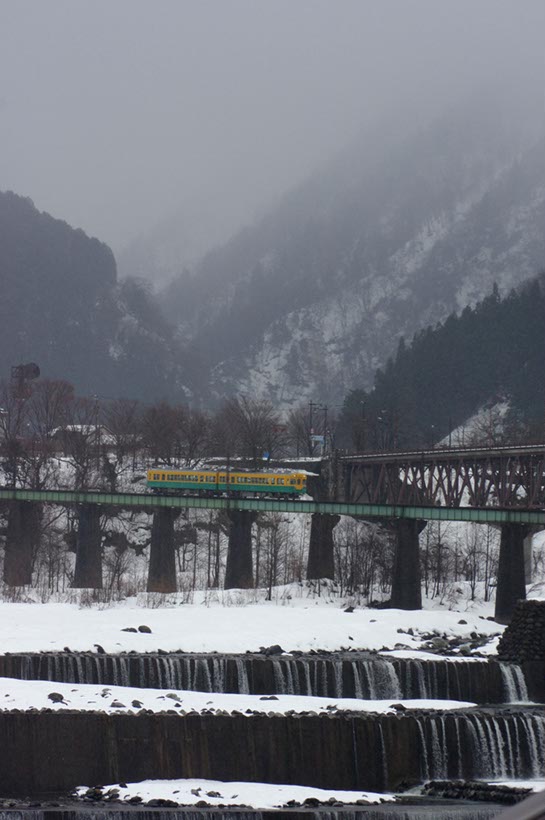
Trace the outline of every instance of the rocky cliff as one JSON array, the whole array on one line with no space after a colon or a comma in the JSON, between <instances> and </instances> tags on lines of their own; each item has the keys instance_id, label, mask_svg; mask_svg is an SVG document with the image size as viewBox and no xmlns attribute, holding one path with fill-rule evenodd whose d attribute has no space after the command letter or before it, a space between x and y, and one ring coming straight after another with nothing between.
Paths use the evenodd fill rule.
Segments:
<instances>
[{"instance_id":1,"label":"rocky cliff","mask_svg":"<svg viewBox=\"0 0 545 820\"><path fill-rule=\"evenodd\" d=\"M193 276L186 275L172 284L164 301L183 338L204 356L211 371L212 390L218 396L239 391L266 397L286 406L310 398L338 404L350 388L370 386L375 370L395 351L400 336L410 337L420 328L438 321L489 294L495 281L502 293L541 270L545 261L545 131L528 110L508 118L502 106L492 102L456 111L403 141L391 133L379 147L362 139L328 167L291 194L255 226L245 230L204 259Z\"/></svg>"}]
</instances>

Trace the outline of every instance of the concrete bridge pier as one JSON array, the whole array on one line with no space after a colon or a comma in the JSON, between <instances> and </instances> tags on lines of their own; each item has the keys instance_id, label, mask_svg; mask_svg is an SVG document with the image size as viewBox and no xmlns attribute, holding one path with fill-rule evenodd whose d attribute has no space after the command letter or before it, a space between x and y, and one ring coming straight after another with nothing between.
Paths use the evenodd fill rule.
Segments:
<instances>
[{"instance_id":1,"label":"concrete bridge pier","mask_svg":"<svg viewBox=\"0 0 545 820\"><path fill-rule=\"evenodd\" d=\"M391 601L392 607L407 610L417 610L422 608L421 579L419 545L419 535L428 522L422 520L400 519L395 523L397 541L395 551L393 571Z\"/></svg>"},{"instance_id":2,"label":"concrete bridge pier","mask_svg":"<svg viewBox=\"0 0 545 820\"><path fill-rule=\"evenodd\" d=\"M150 556L147 585L147 592L155 592L168 593L177 591L176 568L174 538L174 523L179 514L178 510L166 506L155 511L153 515L151 534Z\"/></svg>"},{"instance_id":3,"label":"concrete bridge pier","mask_svg":"<svg viewBox=\"0 0 545 820\"><path fill-rule=\"evenodd\" d=\"M227 514L230 521L230 526L228 540L228 548L224 588L228 589L239 588L245 589L254 587L251 532L253 523L256 519L256 513L242 510L229 510Z\"/></svg>"},{"instance_id":4,"label":"concrete bridge pier","mask_svg":"<svg viewBox=\"0 0 545 820\"><path fill-rule=\"evenodd\" d=\"M72 584L72 588L85 588L102 589L103 585L102 570L102 556L100 514L100 507L95 504L85 504L79 506L78 515L78 529L76 541L76 558L74 580Z\"/></svg>"},{"instance_id":5,"label":"concrete bridge pier","mask_svg":"<svg viewBox=\"0 0 545 820\"><path fill-rule=\"evenodd\" d=\"M315 579L326 578L334 580L334 555L333 532L334 528L340 520L340 516L335 514L313 513L311 517L311 525L309 549L307 568L307 579Z\"/></svg>"},{"instance_id":6,"label":"concrete bridge pier","mask_svg":"<svg viewBox=\"0 0 545 820\"><path fill-rule=\"evenodd\" d=\"M495 619L498 623L509 624L517 601L526 598L525 557L524 543L529 531L528 525L513 523L503 523L501 527L499 562L497 580L495 610Z\"/></svg>"},{"instance_id":7,"label":"concrete bridge pier","mask_svg":"<svg viewBox=\"0 0 545 820\"><path fill-rule=\"evenodd\" d=\"M10 501L9 506L4 558L3 579L8 586L21 586L30 585L32 581L32 574L33 558L40 539L41 518L42 510L41 505L35 502Z\"/></svg>"}]
</instances>

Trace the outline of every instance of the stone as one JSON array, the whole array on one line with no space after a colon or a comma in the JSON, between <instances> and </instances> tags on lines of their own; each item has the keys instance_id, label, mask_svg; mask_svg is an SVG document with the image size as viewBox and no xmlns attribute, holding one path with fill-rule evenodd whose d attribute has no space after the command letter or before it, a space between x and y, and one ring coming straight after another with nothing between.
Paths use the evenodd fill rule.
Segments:
<instances>
[{"instance_id":1,"label":"stone","mask_svg":"<svg viewBox=\"0 0 545 820\"><path fill-rule=\"evenodd\" d=\"M280 645L276 644L268 647L261 648L261 651L267 656L282 654L284 651Z\"/></svg>"},{"instance_id":2,"label":"stone","mask_svg":"<svg viewBox=\"0 0 545 820\"><path fill-rule=\"evenodd\" d=\"M151 634L152 632L151 628L149 626L145 625L140 625L138 628L138 632L147 634Z\"/></svg>"}]
</instances>

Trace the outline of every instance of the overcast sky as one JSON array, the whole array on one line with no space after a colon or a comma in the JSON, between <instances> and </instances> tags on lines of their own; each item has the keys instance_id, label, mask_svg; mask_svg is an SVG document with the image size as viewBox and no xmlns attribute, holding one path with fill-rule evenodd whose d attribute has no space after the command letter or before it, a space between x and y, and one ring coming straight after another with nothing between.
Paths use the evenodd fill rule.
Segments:
<instances>
[{"instance_id":1,"label":"overcast sky","mask_svg":"<svg viewBox=\"0 0 545 820\"><path fill-rule=\"evenodd\" d=\"M415 116L437 110L481 83L516 75L522 85L529 74L544 76L545 0L0 0L0 186L31 197L37 206L110 243L116 249L194 200L205 222L207 208L226 211L234 223L243 222L353 138L354 134L401 104Z\"/></svg>"}]
</instances>

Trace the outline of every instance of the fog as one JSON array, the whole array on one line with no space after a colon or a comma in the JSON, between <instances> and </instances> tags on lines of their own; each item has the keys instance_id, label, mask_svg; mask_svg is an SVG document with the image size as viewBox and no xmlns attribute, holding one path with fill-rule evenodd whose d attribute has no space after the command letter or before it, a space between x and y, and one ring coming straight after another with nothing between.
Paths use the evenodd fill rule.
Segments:
<instances>
[{"instance_id":1,"label":"fog","mask_svg":"<svg viewBox=\"0 0 545 820\"><path fill-rule=\"evenodd\" d=\"M193 231L198 251L243 224L369 126L398 111L409 129L477 88L506 83L524 93L544 74L545 2L538 0L158 0L0 0L0 187L31 197L37 206L110 243L116 251L163 223L175 232L178 219ZM543 87L534 102L543 108Z\"/></svg>"}]
</instances>

